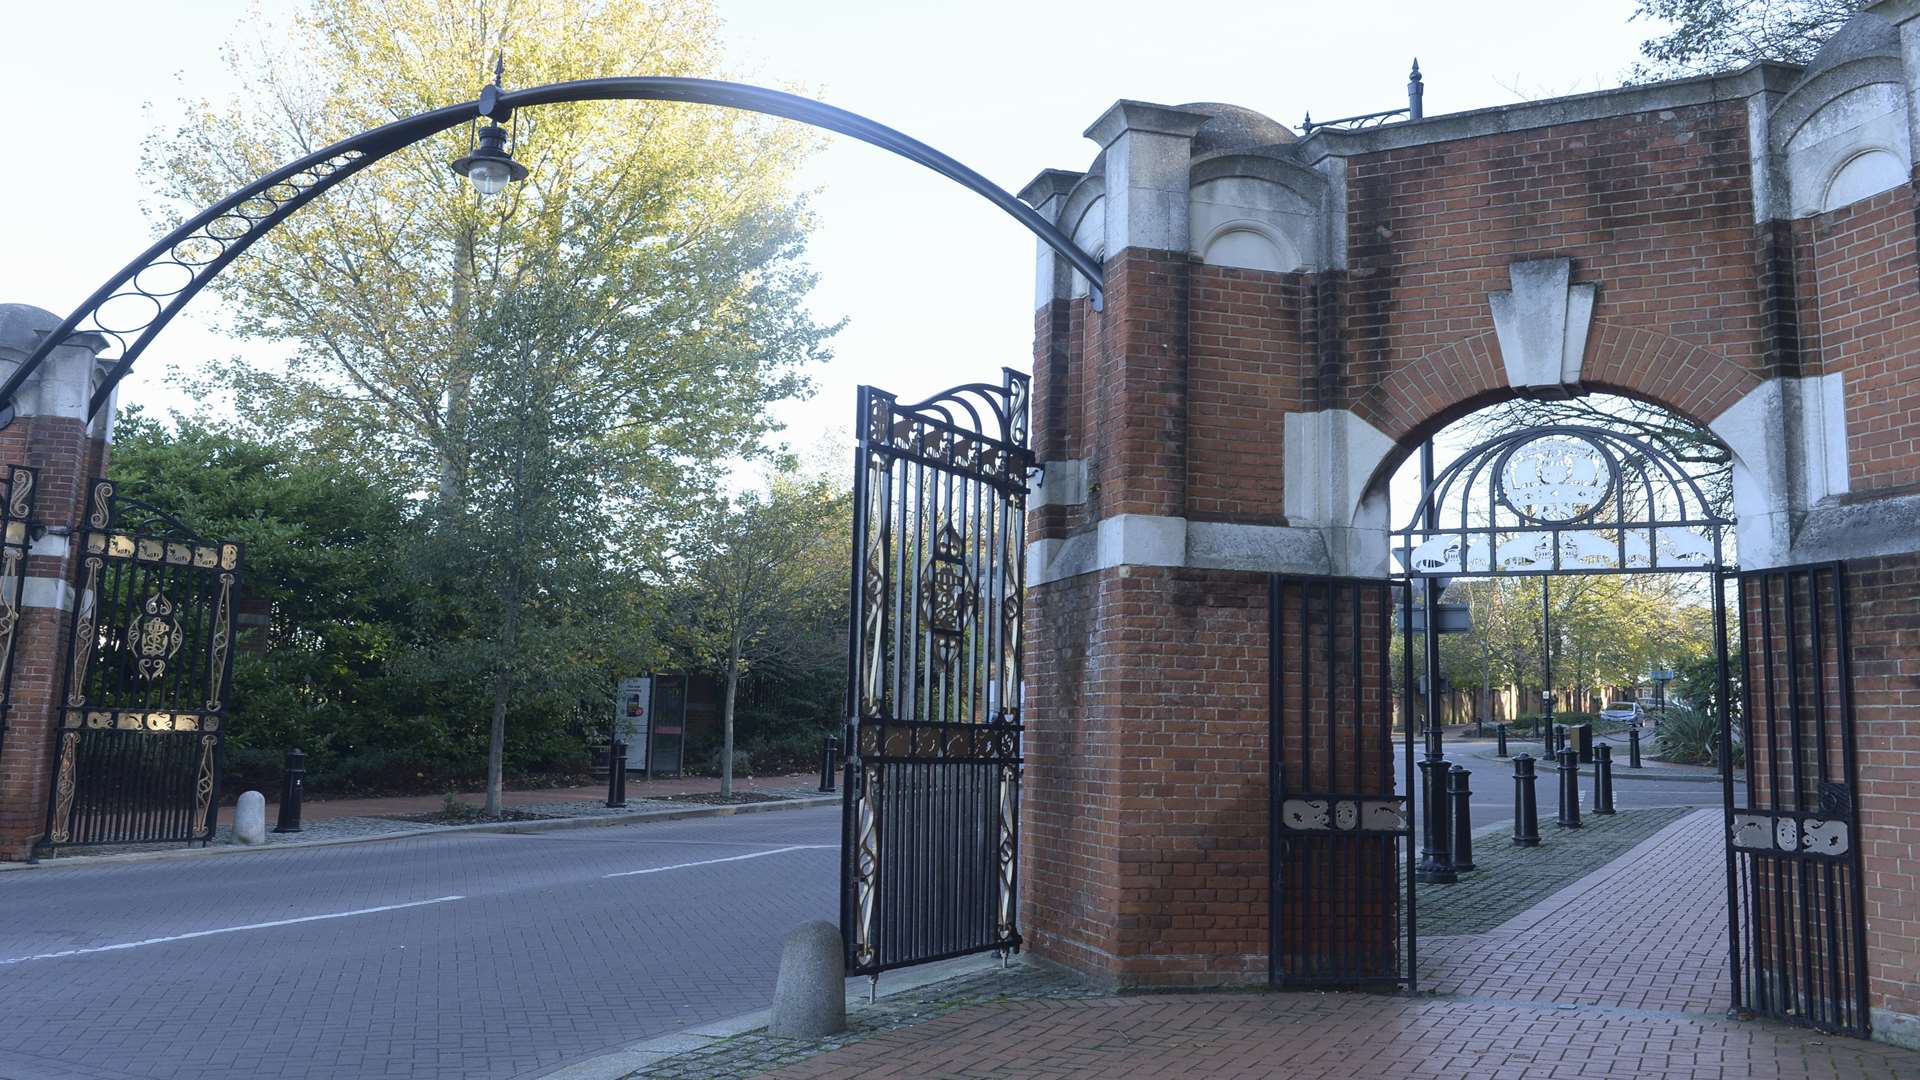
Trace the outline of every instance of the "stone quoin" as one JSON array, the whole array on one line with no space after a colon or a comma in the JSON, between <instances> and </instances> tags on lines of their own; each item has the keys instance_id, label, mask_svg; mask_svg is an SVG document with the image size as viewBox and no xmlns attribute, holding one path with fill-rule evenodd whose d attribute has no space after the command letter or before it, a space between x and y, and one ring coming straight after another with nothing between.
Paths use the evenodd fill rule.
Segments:
<instances>
[{"instance_id":1,"label":"stone quoin","mask_svg":"<svg viewBox=\"0 0 1920 1080\"><path fill-rule=\"evenodd\" d=\"M1023 933L1034 954L1119 986L1230 986L1266 980L1269 948L1267 573L1384 576L1388 572L1386 482L1398 463L1446 423L1504 398L1609 392L1651 401L1709 427L1733 452L1739 564L1745 569L1845 559L1850 585L1870 1001L1876 1037L1920 1041L1920 342L1920 202L1913 181L1920 126L1920 0L1887 0L1856 19L1806 68L1764 63L1735 72L1347 130L1296 132L1246 107L1118 101L1085 131L1097 151L1084 171L1043 171L1021 195L1106 265L1104 308L1092 307L1086 282L1042 245L1037 266L1033 439L1043 470L1029 503Z\"/></svg>"}]
</instances>

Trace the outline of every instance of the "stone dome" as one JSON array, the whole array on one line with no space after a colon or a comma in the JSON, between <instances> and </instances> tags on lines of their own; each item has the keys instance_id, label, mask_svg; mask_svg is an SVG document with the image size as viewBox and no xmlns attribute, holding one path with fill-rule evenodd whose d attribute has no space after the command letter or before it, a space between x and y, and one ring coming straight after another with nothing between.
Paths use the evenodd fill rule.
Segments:
<instances>
[{"instance_id":1,"label":"stone dome","mask_svg":"<svg viewBox=\"0 0 1920 1080\"><path fill-rule=\"evenodd\" d=\"M1849 20L1820 50L1804 71L1802 81L1853 60L1865 57L1880 56L1896 58L1900 55L1899 32L1895 24L1885 17L1869 13L1862 13Z\"/></svg>"},{"instance_id":2,"label":"stone dome","mask_svg":"<svg viewBox=\"0 0 1920 1080\"><path fill-rule=\"evenodd\" d=\"M1204 114L1210 117L1199 129L1192 142L1192 154L1197 158L1208 154L1295 142L1299 138L1292 130L1257 111L1224 103L1203 102L1180 105L1180 109Z\"/></svg>"}]
</instances>

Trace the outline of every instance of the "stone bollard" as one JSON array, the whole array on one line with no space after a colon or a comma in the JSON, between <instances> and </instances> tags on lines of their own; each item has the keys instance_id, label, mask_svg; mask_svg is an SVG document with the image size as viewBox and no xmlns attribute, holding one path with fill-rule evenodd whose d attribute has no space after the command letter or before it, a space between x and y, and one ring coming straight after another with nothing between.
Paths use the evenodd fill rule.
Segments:
<instances>
[{"instance_id":1,"label":"stone bollard","mask_svg":"<svg viewBox=\"0 0 1920 1080\"><path fill-rule=\"evenodd\" d=\"M1497 742L1496 757L1505 758L1509 757L1507 744L1508 734L1508 725L1503 722L1496 725L1496 736Z\"/></svg>"},{"instance_id":2,"label":"stone bollard","mask_svg":"<svg viewBox=\"0 0 1920 1080\"><path fill-rule=\"evenodd\" d=\"M846 1030L844 954L841 936L834 924L815 920L798 926L785 940L775 986L768 1034L778 1038L820 1039Z\"/></svg>"},{"instance_id":3,"label":"stone bollard","mask_svg":"<svg viewBox=\"0 0 1920 1080\"><path fill-rule=\"evenodd\" d=\"M234 817L234 836L239 843L252 845L264 843L266 836L266 825L265 800L263 794L257 791L248 791L239 796Z\"/></svg>"},{"instance_id":4,"label":"stone bollard","mask_svg":"<svg viewBox=\"0 0 1920 1080\"><path fill-rule=\"evenodd\" d=\"M1631 729L1629 746L1630 752L1630 767L1635 769L1642 768L1641 753L1641 739L1640 730L1636 727Z\"/></svg>"},{"instance_id":5,"label":"stone bollard","mask_svg":"<svg viewBox=\"0 0 1920 1080\"><path fill-rule=\"evenodd\" d=\"M1595 748L1594 814L1612 815L1616 812L1614 802L1610 745L1602 744Z\"/></svg>"},{"instance_id":6,"label":"stone bollard","mask_svg":"<svg viewBox=\"0 0 1920 1080\"><path fill-rule=\"evenodd\" d=\"M1575 750L1562 748L1558 754L1558 769L1560 781L1558 827L1568 829L1582 828L1578 800L1578 760Z\"/></svg>"},{"instance_id":7,"label":"stone bollard","mask_svg":"<svg viewBox=\"0 0 1920 1080\"><path fill-rule=\"evenodd\" d=\"M287 751L283 772L283 789L277 815L276 833L296 833L302 831L301 824L304 783L304 753L297 748Z\"/></svg>"},{"instance_id":8,"label":"stone bollard","mask_svg":"<svg viewBox=\"0 0 1920 1080\"><path fill-rule=\"evenodd\" d=\"M1448 773L1448 795L1452 805L1452 859L1455 871L1475 871L1472 852L1472 829L1470 817L1470 771L1456 763Z\"/></svg>"},{"instance_id":9,"label":"stone bollard","mask_svg":"<svg viewBox=\"0 0 1920 1080\"><path fill-rule=\"evenodd\" d=\"M1535 761L1530 755L1523 753L1513 757L1515 788L1515 805L1513 841L1514 846L1532 847L1539 846L1540 838L1538 830Z\"/></svg>"}]
</instances>

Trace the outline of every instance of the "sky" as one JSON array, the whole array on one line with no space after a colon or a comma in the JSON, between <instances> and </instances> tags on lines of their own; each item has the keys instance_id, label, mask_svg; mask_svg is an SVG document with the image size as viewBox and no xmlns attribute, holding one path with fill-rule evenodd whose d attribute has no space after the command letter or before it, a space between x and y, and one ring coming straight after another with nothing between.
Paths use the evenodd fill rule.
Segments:
<instances>
[{"instance_id":1,"label":"sky","mask_svg":"<svg viewBox=\"0 0 1920 1080\"><path fill-rule=\"evenodd\" d=\"M1429 115L1617 86L1655 25L1630 21L1633 0L1383 0L1063 4L822 0L716 0L736 78L809 88L824 100L907 132L1016 192L1043 168L1084 169L1096 149L1080 133L1118 98L1174 104L1215 100L1257 109L1294 128L1306 111L1323 118L1401 107L1409 61L1420 58ZM221 97L230 89L220 52L255 6L276 13L288 0L81 0L59 3L0 0L9 45L0 61L0 99L10 103L0 187L0 302L29 302L63 315L152 240L137 171L141 138L174 122L181 97ZM882 150L837 136L802 173L819 223L809 256L821 279L811 301L822 321L847 320L811 400L781 406L791 443L802 450L849 427L856 386L870 382L911 399L959 382L996 379L1000 367L1031 368L1034 240L1018 223L978 196ZM202 297L154 341L120 395L159 413L194 405L167 381L168 369L234 355L277 357L276 346L223 338L213 297Z\"/></svg>"}]
</instances>

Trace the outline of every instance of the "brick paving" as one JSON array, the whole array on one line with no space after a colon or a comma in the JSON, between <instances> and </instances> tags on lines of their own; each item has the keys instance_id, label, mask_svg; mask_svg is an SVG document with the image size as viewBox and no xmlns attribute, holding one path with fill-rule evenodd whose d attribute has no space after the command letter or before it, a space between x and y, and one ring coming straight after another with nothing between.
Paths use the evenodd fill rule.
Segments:
<instances>
[{"instance_id":1,"label":"brick paving","mask_svg":"<svg viewBox=\"0 0 1920 1080\"><path fill-rule=\"evenodd\" d=\"M1048 968L1031 966L928 988L853 1015L849 1034L822 1044L770 1039L762 1032L653 1065L634 1080L884 1078L931 1080L1011 1076L1041 1080L1120 1080L1131 1077L1317 1080L1612 1078L1640 1080L1887 1080L1920 1077L1920 1053L1761 1021L1726 1021L1725 916L1720 811L1641 811L1559 839L1562 855L1543 849L1565 885L1542 896L1540 874L1514 891L1526 902L1498 901L1505 916L1481 932L1421 937L1421 995L1219 993L1112 996L1096 994ZM1463 888L1452 895L1470 909L1475 894Z\"/></svg>"},{"instance_id":2,"label":"brick paving","mask_svg":"<svg viewBox=\"0 0 1920 1080\"><path fill-rule=\"evenodd\" d=\"M1475 839L1475 871L1461 873L1456 884L1422 884L1416 887L1417 921L1422 938L1483 932L1493 928L1633 848L1669 824L1693 811L1686 808L1656 808L1621 812L1614 815L1587 815L1580 831L1559 830L1550 818L1542 824L1540 846L1527 848L1513 846L1509 829Z\"/></svg>"}]
</instances>

